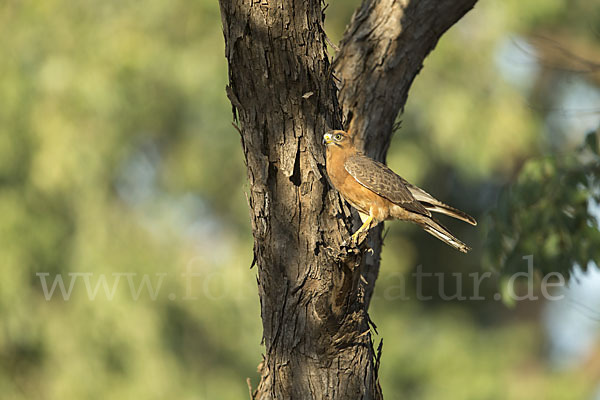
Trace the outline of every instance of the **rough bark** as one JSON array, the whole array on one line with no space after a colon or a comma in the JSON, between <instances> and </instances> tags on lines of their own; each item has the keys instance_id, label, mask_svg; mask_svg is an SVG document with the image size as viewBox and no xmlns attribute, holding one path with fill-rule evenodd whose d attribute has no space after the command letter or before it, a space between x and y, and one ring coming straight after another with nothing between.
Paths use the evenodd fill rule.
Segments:
<instances>
[{"instance_id":1,"label":"rough bark","mask_svg":"<svg viewBox=\"0 0 600 400\"><path fill-rule=\"evenodd\" d=\"M341 128L342 112L337 100L337 90L327 54L321 2L316 0L263 2L220 0L229 72L228 96L232 104L234 117L239 124L250 189L248 196L254 239L254 262L257 266L265 356L259 368L262 378L253 397L259 399L376 399L382 397L377 378L377 363L369 329L367 307L378 267L380 240L371 240L377 246L373 256L363 257L365 248L349 251L341 245L350 236L352 225L350 210L329 185L325 175L322 136L327 129ZM336 69L341 79L340 97L346 118L352 129L367 143L373 143L368 152L383 159L397 112L404 103L408 89L424 58L444 31L464 14L476 0L421 0L394 2L390 1L366 1L356 13L344 39Z\"/></svg>"}]
</instances>

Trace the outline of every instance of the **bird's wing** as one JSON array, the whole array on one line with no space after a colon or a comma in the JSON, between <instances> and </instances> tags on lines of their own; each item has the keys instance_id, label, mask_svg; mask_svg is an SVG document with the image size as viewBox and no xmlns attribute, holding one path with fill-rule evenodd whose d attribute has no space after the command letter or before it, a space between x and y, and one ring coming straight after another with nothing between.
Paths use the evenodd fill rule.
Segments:
<instances>
[{"instance_id":1,"label":"bird's wing","mask_svg":"<svg viewBox=\"0 0 600 400\"><path fill-rule=\"evenodd\" d=\"M357 153L347 158L344 164L346 171L358 182L363 186L377 194L406 209L424 215L431 216L431 213L421 204L416 200L407 187L407 182L395 173L385 165L360 153Z\"/></svg>"}]
</instances>

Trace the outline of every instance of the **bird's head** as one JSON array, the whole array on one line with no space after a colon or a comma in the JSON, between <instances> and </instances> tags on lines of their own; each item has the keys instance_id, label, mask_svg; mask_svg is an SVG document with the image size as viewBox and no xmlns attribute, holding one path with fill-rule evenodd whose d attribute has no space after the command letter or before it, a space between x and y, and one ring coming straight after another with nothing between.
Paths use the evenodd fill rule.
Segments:
<instances>
[{"instance_id":1,"label":"bird's head","mask_svg":"<svg viewBox=\"0 0 600 400\"><path fill-rule=\"evenodd\" d=\"M346 132L341 130L332 130L325 133L323 137L323 142L327 147L334 146L344 148L348 147L352 145L352 139L350 135Z\"/></svg>"}]
</instances>

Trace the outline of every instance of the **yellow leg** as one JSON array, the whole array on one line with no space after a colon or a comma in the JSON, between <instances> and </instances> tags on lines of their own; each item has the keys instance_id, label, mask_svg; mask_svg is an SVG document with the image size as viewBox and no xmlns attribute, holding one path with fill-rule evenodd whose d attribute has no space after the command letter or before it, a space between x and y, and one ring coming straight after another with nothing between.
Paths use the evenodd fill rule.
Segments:
<instances>
[{"instance_id":1,"label":"yellow leg","mask_svg":"<svg viewBox=\"0 0 600 400\"><path fill-rule=\"evenodd\" d=\"M369 216L363 223L359 229L351 236L351 243L356 244L358 237L359 234L365 230L368 230L373 220L373 216Z\"/></svg>"}]
</instances>

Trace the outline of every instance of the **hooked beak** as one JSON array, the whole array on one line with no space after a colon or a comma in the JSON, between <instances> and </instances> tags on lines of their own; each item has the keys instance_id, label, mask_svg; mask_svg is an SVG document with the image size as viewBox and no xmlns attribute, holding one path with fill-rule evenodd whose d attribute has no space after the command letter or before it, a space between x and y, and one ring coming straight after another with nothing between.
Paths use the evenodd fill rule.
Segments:
<instances>
[{"instance_id":1,"label":"hooked beak","mask_svg":"<svg viewBox=\"0 0 600 400\"><path fill-rule=\"evenodd\" d=\"M333 143L333 135L331 131L329 131L325 133L323 137L323 144L325 144L326 145L331 143L332 141Z\"/></svg>"}]
</instances>

